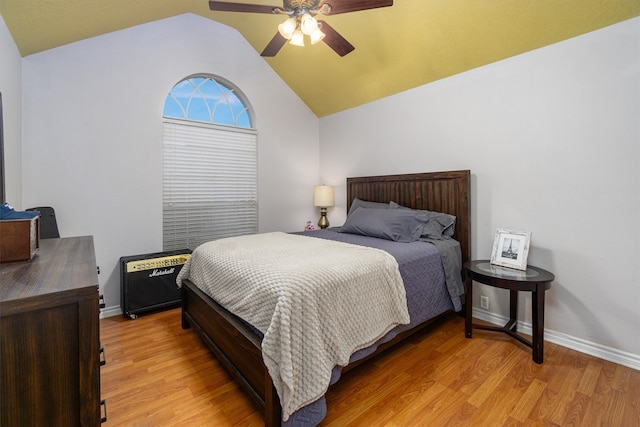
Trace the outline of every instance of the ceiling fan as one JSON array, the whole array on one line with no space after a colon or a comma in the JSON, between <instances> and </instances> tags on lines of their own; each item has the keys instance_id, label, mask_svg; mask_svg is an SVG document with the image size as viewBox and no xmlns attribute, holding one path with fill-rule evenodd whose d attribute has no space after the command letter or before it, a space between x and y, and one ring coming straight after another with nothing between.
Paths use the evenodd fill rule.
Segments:
<instances>
[{"instance_id":1,"label":"ceiling fan","mask_svg":"<svg viewBox=\"0 0 640 427\"><path fill-rule=\"evenodd\" d=\"M322 40L339 55L345 56L356 48L326 22L315 18L318 15L332 15L376 8L392 6L394 0L283 0L283 7L275 6L209 0L209 8L214 11L242 12L286 15L288 19L278 26L278 31L262 52L260 56L271 57L275 56L288 40L292 45L304 46L304 35L310 36L312 45Z\"/></svg>"}]
</instances>

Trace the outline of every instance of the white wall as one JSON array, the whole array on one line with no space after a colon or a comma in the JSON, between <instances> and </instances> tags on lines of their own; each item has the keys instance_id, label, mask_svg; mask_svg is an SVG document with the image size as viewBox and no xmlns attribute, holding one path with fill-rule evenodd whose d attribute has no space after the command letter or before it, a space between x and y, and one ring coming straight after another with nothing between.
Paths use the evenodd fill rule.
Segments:
<instances>
[{"instance_id":1,"label":"white wall","mask_svg":"<svg viewBox=\"0 0 640 427\"><path fill-rule=\"evenodd\" d=\"M22 136L22 106L21 83L21 57L4 21L0 15L0 93L2 93L3 112L5 183L5 200L17 209L22 209L22 200L21 184L22 162L21 148Z\"/></svg>"},{"instance_id":2,"label":"white wall","mask_svg":"<svg viewBox=\"0 0 640 427\"><path fill-rule=\"evenodd\" d=\"M371 175L461 169L472 170L472 258L489 259L496 227L532 231L529 263L553 271L557 277L547 294L546 329L594 344L634 354L640 362L640 334L636 331L640 320L640 204L640 17L626 22L468 72L320 120L321 171L323 180L336 185L336 207L330 216L336 224L344 220L345 176ZM489 295L493 312L508 317L507 292L481 286L474 296ZM520 298L520 318L530 322L530 298Z\"/></svg>"},{"instance_id":3,"label":"white wall","mask_svg":"<svg viewBox=\"0 0 640 427\"><path fill-rule=\"evenodd\" d=\"M259 172L259 231L302 230L307 219L315 215L311 200L318 177L318 119L283 82L237 31L202 17L188 14L135 27L28 56L23 59L23 204L54 206L61 236L93 235L98 263L103 271L99 278L108 307L118 307L120 302L119 260L122 256L162 251L161 149L162 135L161 115L167 92L181 79L195 73L211 73L223 77L238 86L249 99L255 112L258 132Z\"/></svg>"}]
</instances>

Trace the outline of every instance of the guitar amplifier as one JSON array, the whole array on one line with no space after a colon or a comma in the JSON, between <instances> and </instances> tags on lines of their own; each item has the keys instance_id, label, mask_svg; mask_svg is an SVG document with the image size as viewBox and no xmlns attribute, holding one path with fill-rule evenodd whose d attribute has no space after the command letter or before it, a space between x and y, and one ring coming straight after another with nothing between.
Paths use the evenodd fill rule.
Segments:
<instances>
[{"instance_id":1,"label":"guitar amplifier","mask_svg":"<svg viewBox=\"0 0 640 427\"><path fill-rule=\"evenodd\" d=\"M181 290L176 283L176 277L192 253L189 249L184 249L124 257L120 257L121 283L121 308L124 315L136 320L138 313L161 309L179 305L181 301Z\"/></svg>"}]
</instances>

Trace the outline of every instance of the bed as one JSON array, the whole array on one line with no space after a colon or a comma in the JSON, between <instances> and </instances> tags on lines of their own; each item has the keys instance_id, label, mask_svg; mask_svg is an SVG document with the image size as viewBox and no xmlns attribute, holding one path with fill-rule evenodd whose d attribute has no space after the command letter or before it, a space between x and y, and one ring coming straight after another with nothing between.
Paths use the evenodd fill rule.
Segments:
<instances>
[{"instance_id":1,"label":"bed","mask_svg":"<svg viewBox=\"0 0 640 427\"><path fill-rule=\"evenodd\" d=\"M183 280L182 285L183 292L182 305L182 327L194 330L251 398L264 409L265 426L283 425L282 409L276 388L263 359L262 344L263 336L256 329L221 306L190 280ZM401 207L445 213L456 216L455 230L452 237L458 243L461 254L461 265L470 260L470 171L464 170L440 172L347 178L347 213L355 200L383 203L393 202ZM438 313L433 317L423 320L419 324L396 328L388 334L391 338L383 339L370 349L363 349L360 356L344 367L337 370L337 374L332 376L332 384L344 373L429 325L454 310L453 304L450 309ZM309 405L308 413L296 419L291 416L284 425L306 425L306 419L317 420L307 422L313 426L323 417L321 404L319 409Z\"/></svg>"}]
</instances>

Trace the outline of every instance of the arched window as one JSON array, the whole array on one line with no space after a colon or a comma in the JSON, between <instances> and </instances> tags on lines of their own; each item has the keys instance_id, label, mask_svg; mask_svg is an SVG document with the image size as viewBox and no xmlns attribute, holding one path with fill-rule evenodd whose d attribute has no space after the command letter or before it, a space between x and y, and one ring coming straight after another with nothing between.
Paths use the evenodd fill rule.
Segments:
<instances>
[{"instance_id":1,"label":"arched window","mask_svg":"<svg viewBox=\"0 0 640 427\"><path fill-rule=\"evenodd\" d=\"M166 97L163 114L163 250L192 249L205 242L231 236L256 233L258 228L257 199L257 132L252 127L253 121L249 104L243 94L229 82L218 77L199 75L186 78L175 85Z\"/></svg>"},{"instance_id":2,"label":"arched window","mask_svg":"<svg viewBox=\"0 0 640 427\"><path fill-rule=\"evenodd\" d=\"M174 86L167 97L165 103L163 117L169 117L246 128L252 128L249 109L237 90L230 88L231 84L209 76L200 76L185 79Z\"/></svg>"}]
</instances>

